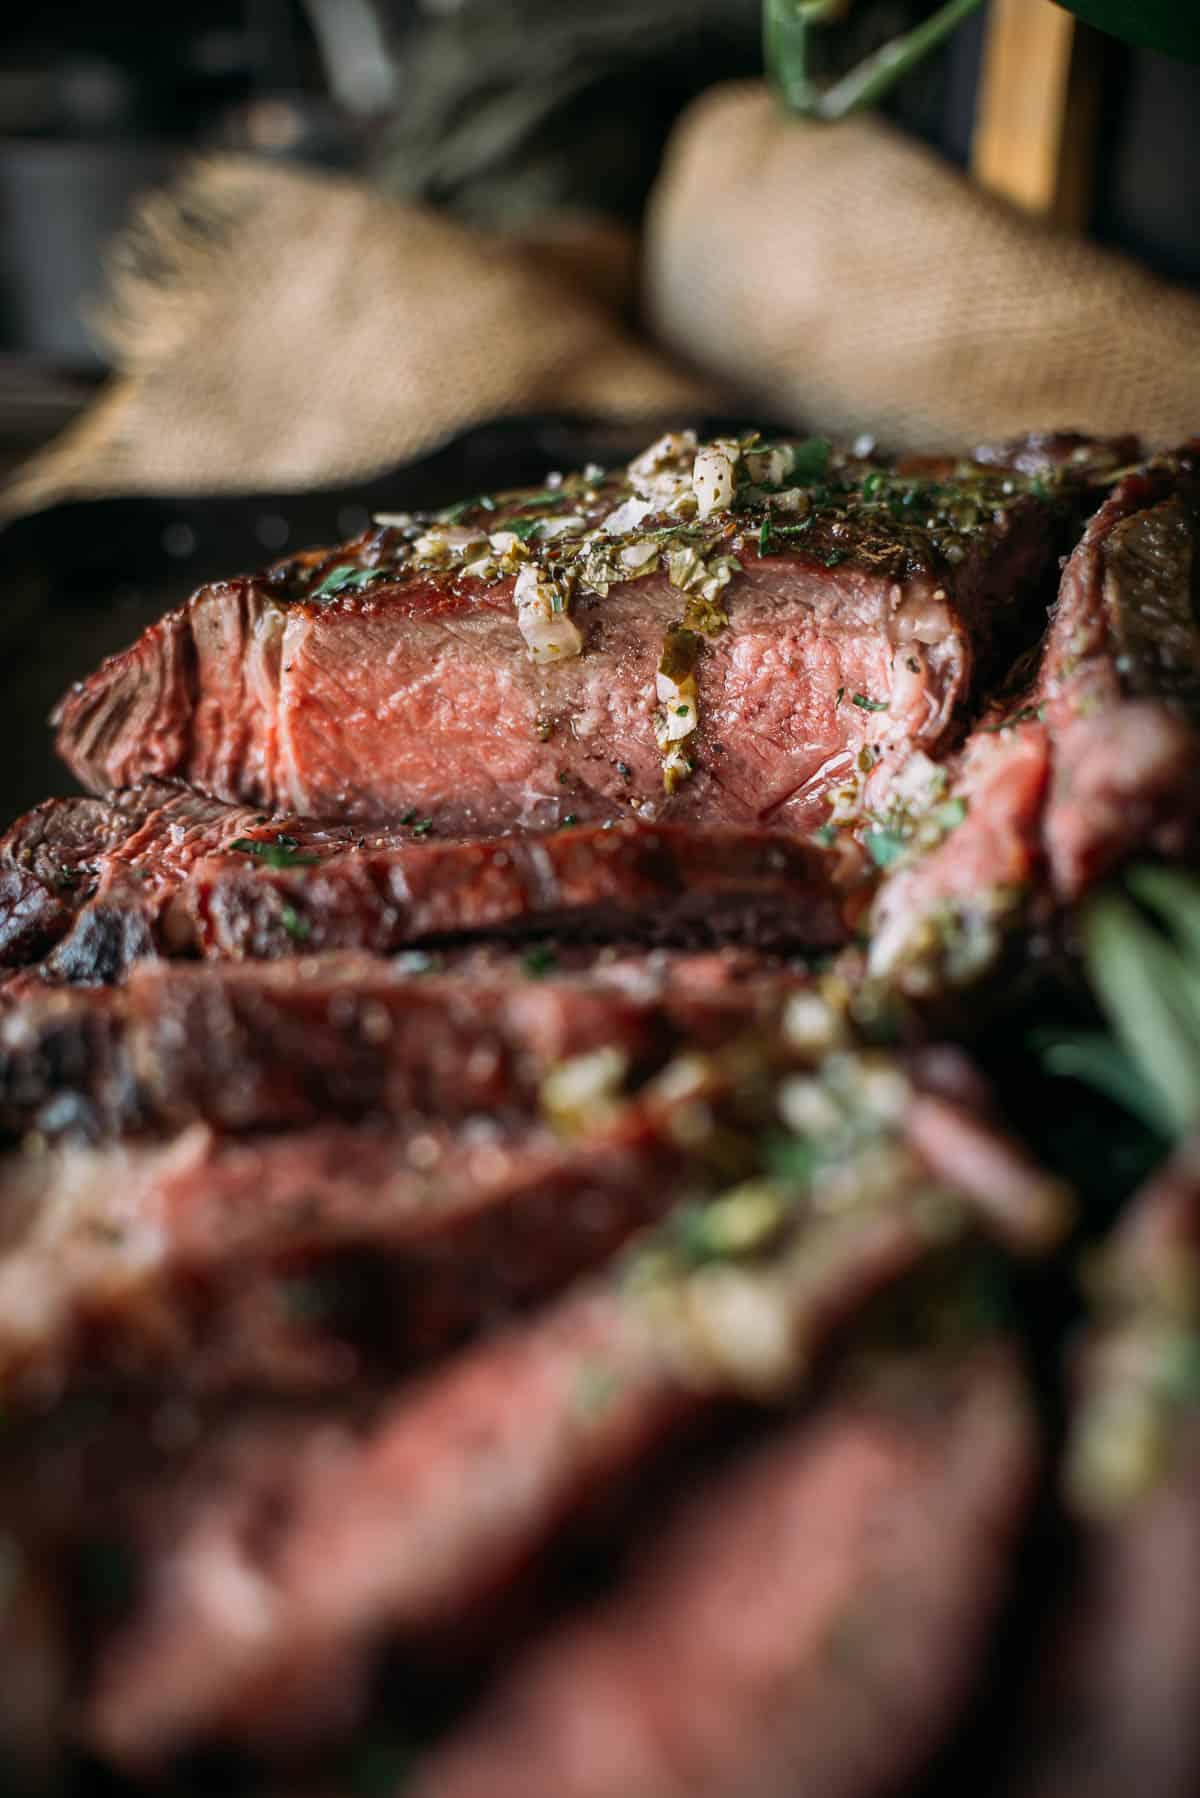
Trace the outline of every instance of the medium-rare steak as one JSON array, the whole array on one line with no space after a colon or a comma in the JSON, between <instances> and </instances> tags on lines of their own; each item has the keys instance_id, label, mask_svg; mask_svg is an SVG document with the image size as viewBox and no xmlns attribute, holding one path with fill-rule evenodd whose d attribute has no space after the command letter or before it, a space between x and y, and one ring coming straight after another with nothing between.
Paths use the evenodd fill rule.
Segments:
<instances>
[{"instance_id":1,"label":"medium-rare steak","mask_svg":"<svg viewBox=\"0 0 1200 1798\"><path fill-rule=\"evenodd\" d=\"M102 1662L92 1713L94 1737L106 1753L133 1763L155 1758L190 1740L215 1736L297 1747L345 1723L347 1703L360 1694L380 1645L447 1631L505 1583L579 1504L628 1477L654 1445L734 1394L775 1401L792 1395L820 1347L865 1301L953 1242L978 1208L976 1196L945 1179L935 1157L937 1131L920 1155L905 1136L906 1082L882 1059L840 1056L821 1074L783 1083L778 1103L806 1129L775 1156L791 1172L751 1178L707 1201L681 1207L604 1277L574 1289L535 1320L468 1351L389 1407L366 1435L306 1484L288 1480L287 1521L263 1561L217 1526L221 1543L256 1591L256 1628L248 1633L207 1601L203 1569L214 1529L202 1514L151 1570L137 1615ZM1023 1214L1035 1242L1045 1223L1046 1185L1027 1167Z\"/></svg>"},{"instance_id":2,"label":"medium-rare steak","mask_svg":"<svg viewBox=\"0 0 1200 1798\"><path fill-rule=\"evenodd\" d=\"M170 783L153 782L109 802L75 799L50 802L14 825L0 846L0 882L6 865L15 871L8 887L0 884L0 946L12 967L50 948L39 970L46 980L93 984L118 979L138 960L152 954L200 954L215 958L286 957L340 947L386 953L429 940L543 934L674 942L746 941L766 945L828 948L843 941L847 930L830 882L826 851L777 831L626 824L489 840L430 839L428 821L415 818L365 834L353 827L275 818L209 800ZM59 863L70 855L70 878L64 882Z\"/></svg>"},{"instance_id":3,"label":"medium-rare steak","mask_svg":"<svg viewBox=\"0 0 1200 1798\"><path fill-rule=\"evenodd\" d=\"M155 960L139 964L122 987L52 989L33 993L0 1015L0 1132L86 1139L171 1130L199 1121L228 1132L299 1127L330 1118L387 1118L392 1124L536 1116L550 1076L567 1059L592 1056L577 1075L582 1109L590 1066L598 1100L607 1100L644 1080L685 1043L703 1052L776 1016L787 995L803 980L744 951L682 956L659 950L626 955L576 972L559 972L548 954L475 953L443 973L432 957L388 961L356 954L307 955L288 963L203 965Z\"/></svg>"},{"instance_id":4,"label":"medium-rare steak","mask_svg":"<svg viewBox=\"0 0 1200 1798\"><path fill-rule=\"evenodd\" d=\"M49 1148L37 1134L0 1164L5 1236L0 1259L0 1390L26 1392L107 1365L204 1389L261 1384L294 1387L347 1380L361 1364L403 1368L606 1259L635 1229L691 1204L784 1155L783 1179L745 1202L768 1236L776 1234L814 1179L833 1206L844 1182L835 1162L849 1156L848 1195L858 1195L859 1150L875 1144L881 1171L909 1175L909 1155L970 1201L991 1232L1023 1253L1049 1247L1064 1225L1063 1194L984 1121L940 1094L917 1090L897 1062L854 1052L829 1006L813 991L794 991L776 1031L768 1014L779 1003L749 990L748 1008L680 995L681 1012L695 1009L696 1037L630 1099L621 1100L624 1065L608 1044L561 1061L538 1087L544 1123L527 1100L525 1117L427 1117L385 1129L325 1122L292 1133L226 1138L197 1123L163 1142ZM789 1126L805 1137L798 1152L780 1134ZM748 1016L758 1028L729 1037Z\"/></svg>"},{"instance_id":5,"label":"medium-rare steak","mask_svg":"<svg viewBox=\"0 0 1200 1798\"><path fill-rule=\"evenodd\" d=\"M921 1363L862 1391L851 1388L714 1480L664 1532L616 1598L551 1634L500 1680L497 1690L449 1743L418 1764L406 1789L416 1798L760 1798L880 1798L919 1772L948 1728L979 1670L985 1635L1008 1577L1007 1561L1032 1496L1036 1444L1030 1406L1013 1358L983 1349L956 1371Z\"/></svg>"},{"instance_id":6,"label":"medium-rare steak","mask_svg":"<svg viewBox=\"0 0 1200 1798\"><path fill-rule=\"evenodd\" d=\"M1034 472L973 461L895 465L833 452L825 441L769 444L750 438L702 446L689 436L664 439L615 476L591 469L537 491L483 498L433 518L383 520L354 542L206 588L69 693L57 711L61 755L86 786L101 793L155 776L176 776L227 800L315 817L388 820L414 809L442 831L480 832L638 818L810 828L823 822L829 788L864 787L872 804L912 748L936 749L953 731L975 684L998 671L1037 628L1064 526L1078 508L1077 489L1104 445L1057 465L1043 454Z\"/></svg>"},{"instance_id":7,"label":"medium-rare steak","mask_svg":"<svg viewBox=\"0 0 1200 1798\"><path fill-rule=\"evenodd\" d=\"M868 842L888 871L871 911L870 969L919 995L967 983L993 968L1004 940L1043 900L1070 901L1132 852L1178 851L1194 832L1200 804L1195 772L1200 739L1200 490L1189 449L1123 477L1097 512L1068 562L1036 671L1026 687L994 705L950 767L916 764L896 783L904 802L880 819Z\"/></svg>"}]
</instances>

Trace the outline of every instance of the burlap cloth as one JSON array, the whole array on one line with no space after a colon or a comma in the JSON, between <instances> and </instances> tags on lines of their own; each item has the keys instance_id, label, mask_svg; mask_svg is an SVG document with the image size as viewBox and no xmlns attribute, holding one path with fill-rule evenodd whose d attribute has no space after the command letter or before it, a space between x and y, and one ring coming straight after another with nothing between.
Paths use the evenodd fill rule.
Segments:
<instances>
[{"instance_id":1,"label":"burlap cloth","mask_svg":"<svg viewBox=\"0 0 1200 1798\"><path fill-rule=\"evenodd\" d=\"M757 82L714 90L682 117L650 204L643 243L643 325L632 323L633 247L619 226L562 217L522 240L470 227L351 183L230 157L199 165L174 194L155 197L119 249L98 327L119 368L102 401L75 427L17 475L3 499L9 511L85 494L293 487L351 479L393 464L484 418L546 408L653 417L725 403L843 435L868 430L898 448L952 445L1041 425L1140 430L1157 443L1200 430L1200 300L1091 245L1057 236L984 197L935 156L873 117L826 129L785 119Z\"/></svg>"}]
</instances>

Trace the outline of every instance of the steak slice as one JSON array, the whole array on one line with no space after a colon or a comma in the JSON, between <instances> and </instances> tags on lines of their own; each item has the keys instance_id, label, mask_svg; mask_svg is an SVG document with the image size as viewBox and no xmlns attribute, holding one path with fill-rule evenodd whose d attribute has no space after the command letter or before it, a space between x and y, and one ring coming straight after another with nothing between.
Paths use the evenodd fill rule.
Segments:
<instances>
[{"instance_id":1,"label":"steak slice","mask_svg":"<svg viewBox=\"0 0 1200 1798\"><path fill-rule=\"evenodd\" d=\"M286 1524L264 1552L202 1514L151 1569L138 1613L102 1660L90 1715L93 1742L120 1762L147 1763L192 1740L219 1737L295 1750L346 1724L363 1702L371 1668L387 1643L416 1653L433 1632L442 1640L497 1596L577 1508L627 1480L654 1447L736 1395L775 1402L793 1394L822 1344L872 1296L942 1249L965 1224L976 1200L944 1182L935 1163L907 1143L879 1063L838 1060L823 1097L862 1083L840 1127L822 1123L825 1155L792 1185L750 1182L707 1203L681 1208L607 1276L575 1288L530 1322L466 1351L388 1408L367 1433L306 1485L287 1479ZM240 1569L255 1592L255 1627L250 1631L209 1603L214 1539L234 1585ZM787 1103L815 1117L819 1091L800 1089ZM1031 1216L1043 1210L1044 1185L1027 1180Z\"/></svg>"},{"instance_id":2,"label":"steak slice","mask_svg":"<svg viewBox=\"0 0 1200 1798\"><path fill-rule=\"evenodd\" d=\"M869 968L919 996L965 984L992 969L1013 924L1051 902L1069 902L1135 851L1178 853L1194 835L1200 800L1194 773L1200 738L1200 493L1190 449L1122 477L1099 510L1067 563L1036 673L1025 691L996 705L947 771L926 767L924 790L908 775L916 803L891 837L899 857L874 900Z\"/></svg>"},{"instance_id":3,"label":"steak slice","mask_svg":"<svg viewBox=\"0 0 1200 1798\"><path fill-rule=\"evenodd\" d=\"M733 1012L718 988L715 997L680 998L716 1046L706 1055L693 1043L631 1098L620 1102L621 1067L604 1048L561 1062L542 1098L564 1137L528 1115L423 1118L384 1129L328 1121L289 1133L226 1138L197 1123L164 1142L49 1146L36 1135L0 1165L4 1226L0 1247L0 1390L24 1393L107 1366L206 1390L257 1383L292 1388L343 1382L361 1365L408 1366L607 1258L637 1228L683 1205L704 1200L775 1153L785 1127L801 1129L800 1147L782 1152L785 1172L748 1205L772 1233L816 1180L835 1205L844 1178L853 1197L862 1145L881 1141L881 1179L901 1150L970 1200L991 1231L1022 1253L1042 1252L1064 1226L1063 1194L982 1119L942 1094L918 1090L895 1061L856 1054L846 1039L827 1064L815 1058L840 1037L836 1016L815 992L800 990L785 1004L781 1035L761 1008L753 1034L729 1036Z\"/></svg>"},{"instance_id":4,"label":"steak slice","mask_svg":"<svg viewBox=\"0 0 1200 1798\"><path fill-rule=\"evenodd\" d=\"M373 831L276 818L203 799L186 788L155 782L108 802L78 799L51 802L13 827L0 850L0 870L25 856L24 843L39 832L49 847L0 898L0 943L9 942L9 966L59 938L39 970L44 979L93 985L121 978L136 961L154 953L222 958L277 957L340 947L388 954L415 942L497 935L627 936L643 940L707 942L724 939L827 949L846 935L824 851L776 831L629 824L485 841L427 839L424 819ZM79 876L64 895L57 867L68 846Z\"/></svg>"},{"instance_id":5,"label":"steak slice","mask_svg":"<svg viewBox=\"0 0 1200 1798\"><path fill-rule=\"evenodd\" d=\"M1126 1212L1099 1268L1098 1313L1084 1343L1078 1371L1067 1494L1075 1523L1074 1557L1031 1678L1021 1756L1009 1786L1020 1798L1123 1797L1130 1792L1154 1793L1155 1798L1187 1798L1200 1788L1200 1724L1195 1699L1200 1670L1200 1421L1194 1379L1200 1356L1200 1141L1193 1139L1155 1176Z\"/></svg>"},{"instance_id":6,"label":"steak slice","mask_svg":"<svg viewBox=\"0 0 1200 1798\"><path fill-rule=\"evenodd\" d=\"M110 1366L142 1382L169 1380L189 1390L341 1388L366 1366L403 1367L423 1360L609 1256L633 1230L691 1192L689 1156L667 1131L635 1112L598 1137L564 1144L539 1124L501 1131L491 1124L396 1133L327 1124L285 1136L224 1140L197 1124L169 1143L64 1148L8 1160L3 1179L6 1246L0 1258L0 1391L27 1397Z\"/></svg>"},{"instance_id":7,"label":"steak slice","mask_svg":"<svg viewBox=\"0 0 1200 1798\"><path fill-rule=\"evenodd\" d=\"M929 1760L971 1687L1009 1570L1007 1563L1031 1499L1036 1459L1036 1427L1014 1357L984 1349L952 1373L935 1365L906 1370L912 1382L844 1390L810 1419L795 1423L712 1483L664 1530L617 1596L532 1648L458 1734L414 1771L413 1798L703 1798L869 1798L899 1790Z\"/></svg>"},{"instance_id":8,"label":"steak slice","mask_svg":"<svg viewBox=\"0 0 1200 1798\"><path fill-rule=\"evenodd\" d=\"M154 776L178 776L225 800L314 817L388 820L414 807L443 831L478 833L640 817L807 829L823 819L825 791L876 770L875 794L914 745L932 749L952 735L975 680L1000 670L1037 626L1063 525L1077 509L1080 474L942 462L913 470L832 453L826 444L696 443L681 436L656 445L622 474L573 476L540 493L517 493L456 508L441 518L384 522L348 544L205 588L67 695L56 713L60 754L88 788L103 792Z\"/></svg>"},{"instance_id":9,"label":"steak slice","mask_svg":"<svg viewBox=\"0 0 1200 1798\"><path fill-rule=\"evenodd\" d=\"M149 783L105 801L95 799L49 800L18 820L0 840L0 967L21 966L40 957L68 932L81 908L95 891L95 864L137 835L165 789L160 783Z\"/></svg>"},{"instance_id":10,"label":"steak slice","mask_svg":"<svg viewBox=\"0 0 1200 1798\"><path fill-rule=\"evenodd\" d=\"M776 832L624 824L478 842L433 842L342 854L315 868L248 868L244 857L215 860L197 867L173 908L167 928L195 942L206 957L277 957L323 948L362 948L385 954L408 944L468 937L533 934L672 943L743 942L766 948L828 948L844 943L847 931L824 851Z\"/></svg>"},{"instance_id":11,"label":"steak slice","mask_svg":"<svg viewBox=\"0 0 1200 1798\"><path fill-rule=\"evenodd\" d=\"M330 1118L446 1122L485 1114L507 1120L537 1116L545 1082L565 1061L592 1056L573 1076L581 1106L607 1103L662 1065L685 1042L703 1052L773 1016L802 980L743 951L683 956L657 951L625 956L577 973L542 970L542 958L477 954L444 973L429 959L426 972L360 954L305 956L287 963L211 964L150 961L136 965L124 987L44 989L0 1015L0 1128L18 1138L35 1129L45 1141L69 1134L93 1141L124 1134L171 1131L199 1121L226 1132L302 1127Z\"/></svg>"}]
</instances>

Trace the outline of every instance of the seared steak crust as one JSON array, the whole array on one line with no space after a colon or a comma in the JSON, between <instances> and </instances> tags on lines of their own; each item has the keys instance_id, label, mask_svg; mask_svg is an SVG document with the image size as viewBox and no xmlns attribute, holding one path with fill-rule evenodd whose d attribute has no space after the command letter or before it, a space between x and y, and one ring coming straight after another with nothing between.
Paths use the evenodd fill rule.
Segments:
<instances>
[{"instance_id":1,"label":"seared steak crust","mask_svg":"<svg viewBox=\"0 0 1200 1798\"><path fill-rule=\"evenodd\" d=\"M67 1134L90 1140L147 1132L164 1134L198 1121L227 1132L302 1127L333 1117L433 1124L483 1115L509 1120L536 1115L545 1081L565 1060L602 1051L612 1063L615 1090L638 1084L684 1044L705 1051L758 1024L769 1025L801 978L744 954L695 956L646 952L586 972L558 974L549 955L478 957L443 973L431 957L419 958L417 968L360 955L306 956L292 963L203 966L155 961L138 965L123 988L58 989L31 995L0 1017L0 1126L16 1139L35 1129L44 1140Z\"/></svg>"},{"instance_id":2,"label":"seared steak crust","mask_svg":"<svg viewBox=\"0 0 1200 1798\"><path fill-rule=\"evenodd\" d=\"M167 783L152 783L112 802L74 799L51 802L12 827L0 855L17 864L34 834L45 847L0 890L0 943L8 943L10 966L50 947L40 969L44 979L94 985L122 978L137 961L155 953L241 959L283 957L337 948L387 953L430 940L546 934L700 943L725 940L826 949L844 940L846 929L823 849L776 831L629 824L487 840L431 839L427 820L414 819L365 834L352 826L317 824L238 809ZM60 892L59 855L75 855L68 891Z\"/></svg>"}]
</instances>

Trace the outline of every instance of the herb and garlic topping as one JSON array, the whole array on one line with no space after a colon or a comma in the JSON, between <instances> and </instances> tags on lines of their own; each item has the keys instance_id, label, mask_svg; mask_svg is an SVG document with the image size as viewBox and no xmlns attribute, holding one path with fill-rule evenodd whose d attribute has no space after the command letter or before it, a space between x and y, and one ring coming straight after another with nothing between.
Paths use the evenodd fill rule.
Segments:
<instances>
[{"instance_id":1,"label":"herb and garlic topping","mask_svg":"<svg viewBox=\"0 0 1200 1798\"><path fill-rule=\"evenodd\" d=\"M656 676L656 731L667 794L691 774L701 714L697 675L707 642L729 627L728 591L755 558L800 558L832 570L845 563L890 581L941 575L966 559L974 543L1031 494L1045 496L1054 473L1027 474L966 461L891 465L873 456L836 451L825 438L770 443L756 433L699 444L693 432L665 434L620 472L591 465L572 475L551 475L540 490L474 497L435 514L382 513L362 539L322 560L310 558L282 569L295 598L322 605L364 595L375 587L419 576L467 596L510 582L516 626L533 662L548 666L586 654L586 635L572 609L581 597L605 600L613 587L663 574L680 595L679 614L667 630ZM853 704L885 711L886 702L853 694Z\"/></svg>"}]
</instances>

